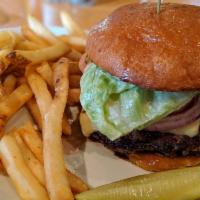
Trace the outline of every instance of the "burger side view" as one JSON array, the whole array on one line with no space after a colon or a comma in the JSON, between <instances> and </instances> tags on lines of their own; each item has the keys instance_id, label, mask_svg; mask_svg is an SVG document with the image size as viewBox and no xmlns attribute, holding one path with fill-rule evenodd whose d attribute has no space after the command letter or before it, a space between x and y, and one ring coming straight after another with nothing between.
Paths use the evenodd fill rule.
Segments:
<instances>
[{"instance_id":1,"label":"burger side view","mask_svg":"<svg viewBox=\"0 0 200 200\"><path fill-rule=\"evenodd\" d=\"M96 25L90 30L87 41L86 54L81 58L80 67L84 72L81 82L81 103L94 128L90 130L87 134L92 140L100 142L120 156L129 160L139 166L147 170L154 171L159 171L197 165L200 163L200 135L199 131L200 121L200 98L199 94L200 84L200 7L180 4L162 4L160 14L156 13L156 4L152 3L146 3L142 4L132 4L124 6L118 9L105 19Z\"/></svg>"}]
</instances>

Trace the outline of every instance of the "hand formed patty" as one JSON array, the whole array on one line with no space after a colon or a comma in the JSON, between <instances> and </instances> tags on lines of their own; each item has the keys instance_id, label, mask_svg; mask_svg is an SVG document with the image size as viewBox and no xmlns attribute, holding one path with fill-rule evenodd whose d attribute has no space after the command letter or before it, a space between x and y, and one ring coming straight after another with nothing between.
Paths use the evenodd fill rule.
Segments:
<instances>
[{"instance_id":1,"label":"hand formed patty","mask_svg":"<svg viewBox=\"0 0 200 200\"><path fill-rule=\"evenodd\" d=\"M116 153L122 156L128 157L128 155L136 152L149 153L158 153L168 157L191 156L200 156L200 134L192 138L182 135L176 135L168 133L153 132L143 131L132 131L131 133L114 141L109 140L106 136L102 135L100 132L96 132L91 135L90 139L94 141L99 142Z\"/></svg>"}]
</instances>

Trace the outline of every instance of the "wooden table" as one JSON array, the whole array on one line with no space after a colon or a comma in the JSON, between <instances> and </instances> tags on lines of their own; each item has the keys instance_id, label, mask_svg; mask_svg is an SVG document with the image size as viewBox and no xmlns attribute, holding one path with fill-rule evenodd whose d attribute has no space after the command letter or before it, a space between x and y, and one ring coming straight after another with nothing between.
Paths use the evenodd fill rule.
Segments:
<instances>
[{"instance_id":1,"label":"wooden table","mask_svg":"<svg viewBox=\"0 0 200 200\"><path fill-rule=\"evenodd\" d=\"M83 7L77 6L72 6L68 4L58 3L60 4L48 4L41 0L0 0L0 27L18 26L22 24L26 21L26 17L29 12L44 21L45 24L52 25L60 25L59 13L63 10L70 13L77 22L82 28L87 29L92 25L107 15L114 9L120 6L120 5L132 2L144 2L147 0L111 0L103 1L104 3L94 6ZM173 2L200 5L200 0L164 0L164 2ZM102 2L102 0L98 0L96 1ZM152 1L157 1L155 0L149 0ZM110 2L106 4L105 2Z\"/></svg>"}]
</instances>

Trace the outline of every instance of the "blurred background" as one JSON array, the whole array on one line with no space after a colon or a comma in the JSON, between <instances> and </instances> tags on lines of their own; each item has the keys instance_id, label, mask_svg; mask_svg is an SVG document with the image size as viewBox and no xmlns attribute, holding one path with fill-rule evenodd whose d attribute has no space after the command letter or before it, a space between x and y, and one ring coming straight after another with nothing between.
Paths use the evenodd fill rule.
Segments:
<instances>
[{"instance_id":1,"label":"blurred background","mask_svg":"<svg viewBox=\"0 0 200 200\"><path fill-rule=\"evenodd\" d=\"M92 25L98 21L103 18L114 9L124 4L134 2L145 2L148 0L87 0L0 0L0 27L15 27L20 25L24 23L26 19L27 14L31 14L42 20L44 24L51 26L58 26L61 24L60 21L59 14L61 11L65 11L69 13L78 24L84 29L88 29ZM163 2L173 2L200 5L200 0L163 0Z\"/></svg>"}]
</instances>

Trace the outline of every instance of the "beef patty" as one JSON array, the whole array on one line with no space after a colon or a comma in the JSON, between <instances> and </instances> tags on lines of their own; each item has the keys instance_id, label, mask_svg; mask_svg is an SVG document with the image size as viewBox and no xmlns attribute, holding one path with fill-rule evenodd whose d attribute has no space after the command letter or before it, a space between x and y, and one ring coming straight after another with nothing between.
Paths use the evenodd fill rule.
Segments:
<instances>
[{"instance_id":1,"label":"beef patty","mask_svg":"<svg viewBox=\"0 0 200 200\"><path fill-rule=\"evenodd\" d=\"M90 137L91 140L102 143L105 146L115 152L115 153L124 157L132 153L138 152L151 153L159 153L166 156L170 157L185 156L191 155L196 156L200 156L200 134L192 138L188 136L170 134L170 133L151 132L145 131L132 131L131 133L114 141L109 140L108 138L99 132L93 133Z\"/></svg>"}]
</instances>

